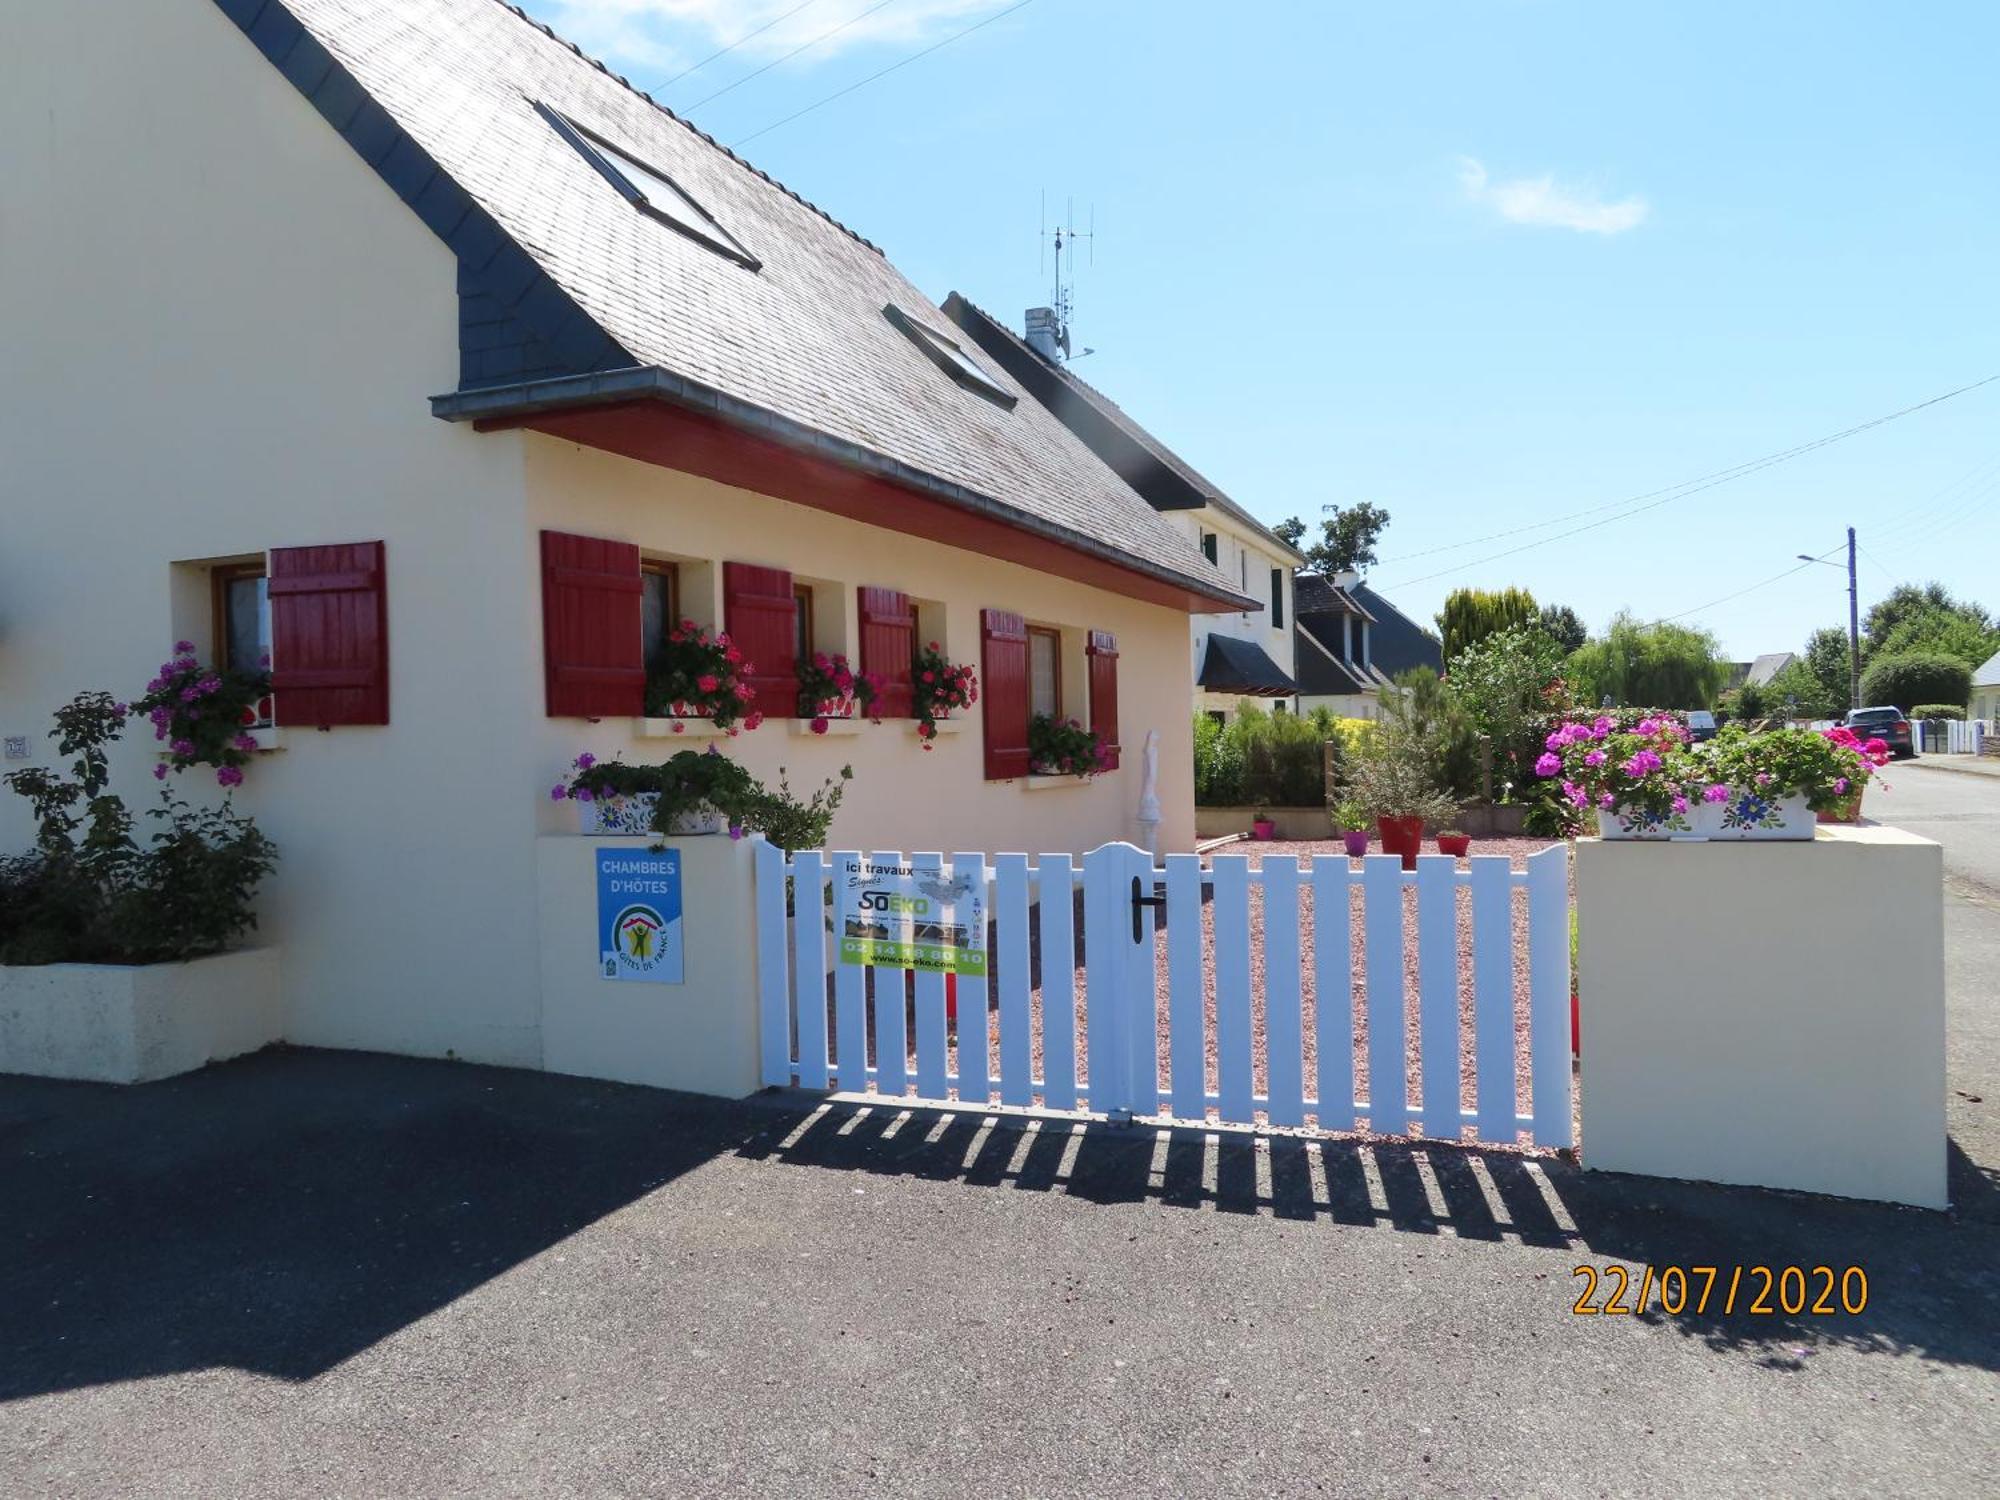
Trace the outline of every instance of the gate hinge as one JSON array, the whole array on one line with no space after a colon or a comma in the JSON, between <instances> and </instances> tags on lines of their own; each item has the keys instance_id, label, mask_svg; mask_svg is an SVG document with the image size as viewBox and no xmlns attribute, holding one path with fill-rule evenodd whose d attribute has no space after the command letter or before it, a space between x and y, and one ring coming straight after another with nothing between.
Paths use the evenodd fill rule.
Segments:
<instances>
[{"instance_id":1,"label":"gate hinge","mask_svg":"<svg viewBox=\"0 0 2000 1500\"><path fill-rule=\"evenodd\" d=\"M1147 907L1164 908L1166 904L1166 895L1145 895L1141 877L1134 875L1131 882L1132 922L1132 940L1135 945L1144 941L1144 930L1141 909Z\"/></svg>"}]
</instances>

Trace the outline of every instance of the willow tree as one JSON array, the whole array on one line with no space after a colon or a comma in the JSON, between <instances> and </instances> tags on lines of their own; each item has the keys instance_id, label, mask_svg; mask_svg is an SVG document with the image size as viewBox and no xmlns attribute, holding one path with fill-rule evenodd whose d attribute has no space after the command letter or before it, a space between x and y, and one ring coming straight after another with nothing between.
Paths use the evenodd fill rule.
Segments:
<instances>
[{"instance_id":1,"label":"willow tree","mask_svg":"<svg viewBox=\"0 0 2000 1500\"><path fill-rule=\"evenodd\" d=\"M1672 623L1643 624L1622 611L1602 635L1589 641L1569 658L1566 670L1572 687L1581 701L1589 704L1607 699L1619 706L1685 709L1712 707L1729 675L1729 665L1721 658L1715 638L1707 631Z\"/></svg>"}]
</instances>

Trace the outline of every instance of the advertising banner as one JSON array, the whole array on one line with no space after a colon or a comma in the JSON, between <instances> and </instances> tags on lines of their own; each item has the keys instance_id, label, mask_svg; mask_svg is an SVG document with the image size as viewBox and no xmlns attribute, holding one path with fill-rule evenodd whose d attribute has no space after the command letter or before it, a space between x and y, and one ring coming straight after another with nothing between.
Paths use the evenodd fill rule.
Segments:
<instances>
[{"instance_id":1,"label":"advertising banner","mask_svg":"<svg viewBox=\"0 0 2000 1500\"><path fill-rule=\"evenodd\" d=\"M835 868L840 955L842 964L906 968L981 977L986 975L986 892L983 874L948 877L935 870L915 870L908 864L883 864L861 857L842 859Z\"/></svg>"}]
</instances>

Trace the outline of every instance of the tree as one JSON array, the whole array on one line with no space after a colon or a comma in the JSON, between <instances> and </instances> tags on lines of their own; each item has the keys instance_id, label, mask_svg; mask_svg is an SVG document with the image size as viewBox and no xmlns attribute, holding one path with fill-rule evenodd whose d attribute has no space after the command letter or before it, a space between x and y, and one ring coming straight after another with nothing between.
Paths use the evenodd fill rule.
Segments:
<instances>
[{"instance_id":1,"label":"tree","mask_svg":"<svg viewBox=\"0 0 2000 1500\"><path fill-rule=\"evenodd\" d=\"M1477 731L1490 741L1496 782L1519 789L1532 782L1531 768L1543 748L1542 737L1547 717L1569 706L1562 678L1565 649L1538 625L1516 626L1489 636L1449 659L1446 685Z\"/></svg>"},{"instance_id":2,"label":"tree","mask_svg":"<svg viewBox=\"0 0 2000 1500\"><path fill-rule=\"evenodd\" d=\"M1795 683L1793 688L1803 703L1809 695L1814 703L1828 706L1811 717L1840 717L1851 706L1850 639L1846 629L1830 626L1814 631L1806 643L1802 662L1814 685L1810 695L1800 690L1801 684Z\"/></svg>"},{"instance_id":3,"label":"tree","mask_svg":"<svg viewBox=\"0 0 2000 1500\"><path fill-rule=\"evenodd\" d=\"M1619 613L1603 636L1592 640L1569 658L1568 670L1571 683L1581 702L1592 703L1607 697L1620 706L1686 709L1712 706L1730 672L1727 664L1720 658L1715 638L1706 631L1673 623L1641 624L1627 612Z\"/></svg>"},{"instance_id":4,"label":"tree","mask_svg":"<svg viewBox=\"0 0 2000 1500\"><path fill-rule=\"evenodd\" d=\"M1806 719L1838 719L1844 716L1850 705L1850 692L1844 662L1836 686L1829 687L1804 660L1794 660L1778 672L1762 690L1762 698L1766 711L1773 715L1785 714Z\"/></svg>"},{"instance_id":5,"label":"tree","mask_svg":"<svg viewBox=\"0 0 2000 1500\"><path fill-rule=\"evenodd\" d=\"M1363 572L1377 561L1376 544L1391 519L1388 512L1365 501L1346 507L1334 507L1321 521L1321 538L1301 547L1308 528L1298 517L1290 517L1273 528L1274 533L1305 556L1308 571L1330 576L1347 571Z\"/></svg>"},{"instance_id":6,"label":"tree","mask_svg":"<svg viewBox=\"0 0 2000 1500\"><path fill-rule=\"evenodd\" d=\"M1921 586L1904 583L1868 610L1863 631L1866 657L1938 652L1956 657L1975 668L2000 648L2000 632L1988 610L1974 602L1958 600L1936 581Z\"/></svg>"},{"instance_id":7,"label":"tree","mask_svg":"<svg viewBox=\"0 0 2000 1500\"><path fill-rule=\"evenodd\" d=\"M1538 618L1538 605L1531 593L1513 587L1499 592L1461 587L1448 595L1436 619L1440 631L1444 659L1448 662L1472 645L1500 631L1533 623Z\"/></svg>"},{"instance_id":8,"label":"tree","mask_svg":"<svg viewBox=\"0 0 2000 1500\"><path fill-rule=\"evenodd\" d=\"M1573 609L1564 605L1549 604L1542 607L1536 622L1544 633L1559 646L1566 656L1586 644L1588 634L1585 624Z\"/></svg>"},{"instance_id":9,"label":"tree","mask_svg":"<svg viewBox=\"0 0 2000 1500\"><path fill-rule=\"evenodd\" d=\"M1966 704L1971 694L1971 667L1958 658L1938 653L1916 653L1878 658L1869 665L1862 678L1862 701L1864 706L1895 706L1907 710L1918 704Z\"/></svg>"}]
</instances>

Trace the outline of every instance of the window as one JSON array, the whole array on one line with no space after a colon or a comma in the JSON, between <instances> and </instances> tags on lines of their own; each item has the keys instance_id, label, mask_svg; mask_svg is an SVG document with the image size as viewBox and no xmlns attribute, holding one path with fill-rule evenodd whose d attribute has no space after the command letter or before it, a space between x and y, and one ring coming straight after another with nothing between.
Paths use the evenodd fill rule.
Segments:
<instances>
[{"instance_id":1,"label":"window","mask_svg":"<svg viewBox=\"0 0 2000 1500\"><path fill-rule=\"evenodd\" d=\"M1218 537L1216 533L1203 530L1200 534L1200 547L1203 554L1211 564L1218 564Z\"/></svg>"},{"instance_id":2,"label":"window","mask_svg":"<svg viewBox=\"0 0 2000 1500\"><path fill-rule=\"evenodd\" d=\"M892 303L883 308L885 318L908 337L936 364L960 384L1003 407L1011 409L1018 399L1003 387L950 336L927 323L918 321Z\"/></svg>"},{"instance_id":3,"label":"window","mask_svg":"<svg viewBox=\"0 0 2000 1500\"><path fill-rule=\"evenodd\" d=\"M263 562L217 565L211 573L214 596L214 633L216 662L223 670L255 670L270 666L271 626L268 581Z\"/></svg>"},{"instance_id":4,"label":"window","mask_svg":"<svg viewBox=\"0 0 2000 1500\"><path fill-rule=\"evenodd\" d=\"M558 133L635 205L673 228L753 270L760 268L755 258L670 176L539 103L536 108Z\"/></svg>"},{"instance_id":5,"label":"window","mask_svg":"<svg viewBox=\"0 0 2000 1500\"><path fill-rule=\"evenodd\" d=\"M1285 571L1281 568L1270 569L1271 599L1270 623L1272 629L1282 629L1285 622L1284 608L1285 604Z\"/></svg>"},{"instance_id":6,"label":"window","mask_svg":"<svg viewBox=\"0 0 2000 1500\"><path fill-rule=\"evenodd\" d=\"M646 671L651 674L659 665L679 617L678 568L671 562L647 560L642 563L642 591L641 614L642 656Z\"/></svg>"},{"instance_id":7,"label":"window","mask_svg":"<svg viewBox=\"0 0 2000 1500\"><path fill-rule=\"evenodd\" d=\"M1030 714L1055 718L1061 715L1061 638L1059 630L1030 626L1027 631L1029 650L1030 688Z\"/></svg>"}]
</instances>

